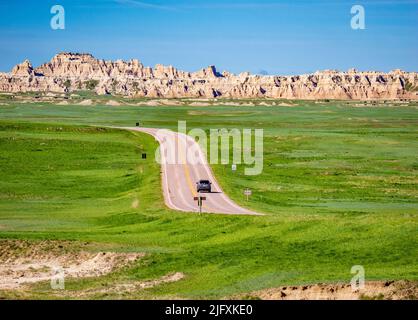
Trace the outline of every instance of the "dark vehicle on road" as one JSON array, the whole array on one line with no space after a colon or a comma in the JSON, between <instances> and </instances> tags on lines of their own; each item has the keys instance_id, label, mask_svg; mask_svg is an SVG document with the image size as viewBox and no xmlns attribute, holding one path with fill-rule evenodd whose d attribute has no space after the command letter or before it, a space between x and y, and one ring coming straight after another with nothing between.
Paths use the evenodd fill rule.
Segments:
<instances>
[{"instance_id":1,"label":"dark vehicle on road","mask_svg":"<svg viewBox=\"0 0 418 320\"><path fill-rule=\"evenodd\" d=\"M197 188L197 192L211 192L211 182L208 180L198 180L200 181L196 182Z\"/></svg>"}]
</instances>

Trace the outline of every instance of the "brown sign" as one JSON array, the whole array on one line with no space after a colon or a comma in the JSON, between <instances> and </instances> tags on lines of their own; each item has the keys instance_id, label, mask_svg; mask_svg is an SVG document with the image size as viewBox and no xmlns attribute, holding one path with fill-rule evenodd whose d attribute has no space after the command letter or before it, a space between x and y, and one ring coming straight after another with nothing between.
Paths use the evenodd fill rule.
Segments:
<instances>
[{"instance_id":1,"label":"brown sign","mask_svg":"<svg viewBox=\"0 0 418 320\"><path fill-rule=\"evenodd\" d=\"M206 200L206 197L198 197L194 197L194 200L197 201L199 200L199 198L202 200Z\"/></svg>"},{"instance_id":2,"label":"brown sign","mask_svg":"<svg viewBox=\"0 0 418 320\"><path fill-rule=\"evenodd\" d=\"M198 202L197 203L199 207L199 212L201 215L202 209L203 201L206 200L206 197L200 196L196 197L194 197L194 200Z\"/></svg>"}]
</instances>

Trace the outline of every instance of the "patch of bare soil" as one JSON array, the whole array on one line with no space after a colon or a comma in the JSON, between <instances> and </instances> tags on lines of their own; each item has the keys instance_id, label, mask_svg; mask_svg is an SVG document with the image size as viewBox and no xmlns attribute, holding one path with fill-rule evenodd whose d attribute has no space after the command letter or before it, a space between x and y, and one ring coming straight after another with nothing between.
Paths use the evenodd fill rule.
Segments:
<instances>
[{"instance_id":1,"label":"patch of bare soil","mask_svg":"<svg viewBox=\"0 0 418 320\"><path fill-rule=\"evenodd\" d=\"M87 100L84 100L78 103L78 105L87 106L91 106L93 103L93 101L89 99L85 99Z\"/></svg>"},{"instance_id":2,"label":"patch of bare soil","mask_svg":"<svg viewBox=\"0 0 418 320\"><path fill-rule=\"evenodd\" d=\"M211 103L199 102L193 102L189 104L189 106L193 106L200 107L210 106L212 105Z\"/></svg>"},{"instance_id":3,"label":"patch of bare soil","mask_svg":"<svg viewBox=\"0 0 418 320\"><path fill-rule=\"evenodd\" d=\"M133 105L144 106L179 106L183 105L183 102L179 100L175 99L154 99L152 100L146 101L142 101L135 104Z\"/></svg>"},{"instance_id":4,"label":"patch of bare soil","mask_svg":"<svg viewBox=\"0 0 418 320\"><path fill-rule=\"evenodd\" d=\"M136 104L139 106L159 106L160 104L159 102L155 100L150 100L152 101L143 101Z\"/></svg>"},{"instance_id":5,"label":"patch of bare soil","mask_svg":"<svg viewBox=\"0 0 418 320\"><path fill-rule=\"evenodd\" d=\"M277 104L280 106L286 107L290 107L297 106L297 104L289 103L282 102L282 103Z\"/></svg>"},{"instance_id":6,"label":"patch of bare soil","mask_svg":"<svg viewBox=\"0 0 418 320\"><path fill-rule=\"evenodd\" d=\"M181 101L173 99L163 99L159 101L161 102L160 103L167 106L172 106L183 105L183 103Z\"/></svg>"},{"instance_id":7,"label":"patch of bare soil","mask_svg":"<svg viewBox=\"0 0 418 320\"><path fill-rule=\"evenodd\" d=\"M189 116L190 115L197 116L208 115L209 113L210 112L202 111L192 110L187 112Z\"/></svg>"},{"instance_id":8,"label":"patch of bare soil","mask_svg":"<svg viewBox=\"0 0 418 320\"><path fill-rule=\"evenodd\" d=\"M109 286L79 291L71 291L67 290L59 292L57 292L58 296L69 298L82 299L90 298L94 296L101 295L113 296L118 295L125 295L131 293L135 293L139 291L144 289L148 289L160 285L170 283L182 280L186 276L180 272L175 273L169 274L156 279L144 281L140 281L126 282L113 284Z\"/></svg>"},{"instance_id":9,"label":"patch of bare soil","mask_svg":"<svg viewBox=\"0 0 418 320\"><path fill-rule=\"evenodd\" d=\"M121 106L121 103L115 100L110 100L105 104L108 106Z\"/></svg>"},{"instance_id":10,"label":"patch of bare soil","mask_svg":"<svg viewBox=\"0 0 418 320\"><path fill-rule=\"evenodd\" d=\"M255 106L255 104L251 102L246 103L230 102L223 102L221 103L220 104L220 105L229 106L237 106L246 107ZM263 105L263 103L258 104L261 105ZM271 106L268 104L264 104L269 106Z\"/></svg>"},{"instance_id":11,"label":"patch of bare soil","mask_svg":"<svg viewBox=\"0 0 418 320\"><path fill-rule=\"evenodd\" d=\"M131 263L144 256L143 253L89 252L80 247L75 247L73 243L69 241L46 241L34 242L14 240L0 240L0 289L16 289L27 284L51 280L51 277L58 272L63 272L65 277L75 278L94 277L102 276L121 268Z\"/></svg>"},{"instance_id":12,"label":"patch of bare soil","mask_svg":"<svg viewBox=\"0 0 418 320\"><path fill-rule=\"evenodd\" d=\"M350 284L318 284L302 286L287 286L262 290L253 292L239 298L257 298L265 300L357 300L364 299L371 300L375 299L396 300L414 300L418 299L418 282L410 281L367 281L363 289L353 291Z\"/></svg>"}]
</instances>

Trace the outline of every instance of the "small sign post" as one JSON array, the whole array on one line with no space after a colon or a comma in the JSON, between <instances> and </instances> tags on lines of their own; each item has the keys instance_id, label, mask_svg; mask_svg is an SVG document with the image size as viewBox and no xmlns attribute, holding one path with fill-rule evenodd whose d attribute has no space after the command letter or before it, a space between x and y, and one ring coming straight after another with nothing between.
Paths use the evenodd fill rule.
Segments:
<instances>
[{"instance_id":1,"label":"small sign post","mask_svg":"<svg viewBox=\"0 0 418 320\"><path fill-rule=\"evenodd\" d=\"M194 200L198 202L199 210L199 214L203 213L202 212L202 209L203 201L206 200L206 197L200 196L196 196L198 197L194 197Z\"/></svg>"},{"instance_id":2,"label":"small sign post","mask_svg":"<svg viewBox=\"0 0 418 320\"><path fill-rule=\"evenodd\" d=\"M236 164L232 164L232 171L236 171L237 169L237 165Z\"/></svg>"},{"instance_id":3,"label":"small sign post","mask_svg":"<svg viewBox=\"0 0 418 320\"><path fill-rule=\"evenodd\" d=\"M247 189L244 190L244 195L246 195L246 200L248 201L249 200L249 196L253 193L252 192L251 190L247 188Z\"/></svg>"}]
</instances>

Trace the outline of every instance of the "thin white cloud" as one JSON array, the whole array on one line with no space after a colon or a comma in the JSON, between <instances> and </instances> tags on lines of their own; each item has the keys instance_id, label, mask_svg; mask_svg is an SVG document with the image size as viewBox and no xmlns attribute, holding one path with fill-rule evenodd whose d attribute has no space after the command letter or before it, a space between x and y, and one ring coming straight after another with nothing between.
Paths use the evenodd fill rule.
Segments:
<instances>
[{"instance_id":1,"label":"thin white cloud","mask_svg":"<svg viewBox=\"0 0 418 320\"><path fill-rule=\"evenodd\" d=\"M142 1L132 0L115 0L117 3L125 5L128 5L140 8L148 9L165 10L172 11L176 11L177 9L176 7L163 5L156 4Z\"/></svg>"}]
</instances>

